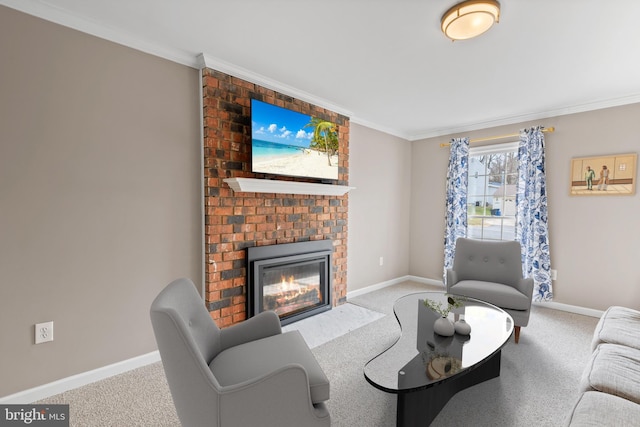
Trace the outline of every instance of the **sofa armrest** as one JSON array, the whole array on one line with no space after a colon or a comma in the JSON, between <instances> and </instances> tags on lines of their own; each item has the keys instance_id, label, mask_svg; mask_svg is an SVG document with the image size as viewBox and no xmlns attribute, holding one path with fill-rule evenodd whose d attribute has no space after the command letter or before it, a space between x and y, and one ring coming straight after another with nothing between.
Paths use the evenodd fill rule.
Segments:
<instances>
[{"instance_id":1,"label":"sofa armrest","mask_svg":"<svg viewBox=\"0 0 640 427\"><path fill-rule=\"evenodd\" d=\"M447 269L446 272L446 289L447 293L449 293L452 286L456 284L458 281L457 272L452 269Z\"/></svg>"},{"instance_id":2,"label":"sofa armrest","mask_svg":"<svg viewBox=\"0 0 640 427\"><path fill-rule=\"evenodd\" d=\"M519 291L526 296L531 300L533 291L534 282L533 278L523 278L518 281L516 287Z\"/></svg>"},{"instance_id":3,"label":"sofa armrest","mask_svg":"<svg viewBox=\"0 0 640 427\"><path fill-rule=\"evenodd\" d=\"M277 314L272 311L265 311L240 323L221 330L220 338L221 344L221 351L231 347L282 333L280 320Z\"/></svg>"}]
</instances>

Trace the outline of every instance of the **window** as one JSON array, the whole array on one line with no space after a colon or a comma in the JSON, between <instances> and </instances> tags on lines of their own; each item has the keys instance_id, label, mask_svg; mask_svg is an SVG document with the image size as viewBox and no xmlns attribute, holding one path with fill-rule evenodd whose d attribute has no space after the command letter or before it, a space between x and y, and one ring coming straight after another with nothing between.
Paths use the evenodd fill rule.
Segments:
<instances>
[{"instance_id":1,"label":"window","mask_svg":"<svg viewBox=\"0 0 640 427\"><path fill-rule=\"evenodd\" d=\"M472 147L469 151L468 193L467 197L468 213L467 237L484 240L516 240L516 197L518 174L518 161L517 157L518 142L480 147Z\"/></svg>"}]
</instances>

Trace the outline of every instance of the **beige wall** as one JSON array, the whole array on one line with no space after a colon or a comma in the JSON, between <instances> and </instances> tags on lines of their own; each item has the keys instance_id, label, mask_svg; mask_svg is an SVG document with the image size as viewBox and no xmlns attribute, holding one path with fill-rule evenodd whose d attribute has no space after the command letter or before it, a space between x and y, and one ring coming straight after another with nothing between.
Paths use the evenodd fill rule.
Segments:
<instances>
[{"instance_id":1,"label":"beige wall","mask_svg":"<svg viewBox=\"0 0 640 427\"><path fill-rule=\"evenodd\" d=\"M350 171L349 185L357 188L349 193L349 231L348 276L347 283L349 292L406 275L409 270L410 169L411 145L408 141L352 123L350 133ZM378 264L380 256L384 261L383 267Z\"/></svg>"},{"instance_id":2,"label":"beige wall","mask_svg":"<svg viewBox=\"0 0 640 427\"><path fill-rule=\"evenodd\" d=\"M200 153L198 71L58 26L0 6L0 230L0 397L156 350L148 313L153 296L171 279L188 275L201 284L201 226ZM34 345L34 323L54 320L54 342Z\"/></svg>"},{"instance_id":3,"label":"beige wall","mask_svg":"<svg viewBox=\"0 0 640 427\"><path fill-rule=\"evenodd\" d=\"M147 309L154 295L172 278L189 275L201 286L201 219L198 73L194 70L0 7L0 32L2 61L0 91L0 397L153 351L155 347ZM550 226L553 268L559 270L555 288L557 302L600 309L616 303L640 308L640 272L636 244L640 239L640 195L597 199L569 197L570 158L639 151L640 139L634 125L640 115L640 104L467 133L471 138L512 132L518 128L538 124L557 127L556 133L547 136ZM358 187L349 194L348 292L409 274L439 280L442 276L442 251L444 216L444 189L448 152L438 146L451 136L411 142L352 123L350 134L350 185ZM55 342L33 345L33 324L55 320Z\"/></svg>"},{"instance_id":4,"label":"beige wall","mask_svg":"<svg viewBox=\"0 0 640 427\"><path fill-rule=\"evenodd\" d=\"M512 133L518 129L539 124L548 127L556 126L556 132L546 135L546 147L549 226L552 268L558 270L558 277L554 284L555 302L601 310L615 304L640 308L640 267L638 245L640 241L640 194L625 196L582 197L569 195L571 158L614 154L637 153L640 149L640 135L637 124L640 113L640 103L625 106L556 117L468 133L412 142L411 245L410 275L441 279L443 266L444 212L445 179L448 160L448 150L439 147L439 143L449 141L452 136L468 136L472 138Z\"/></svg>"}]
</instances>

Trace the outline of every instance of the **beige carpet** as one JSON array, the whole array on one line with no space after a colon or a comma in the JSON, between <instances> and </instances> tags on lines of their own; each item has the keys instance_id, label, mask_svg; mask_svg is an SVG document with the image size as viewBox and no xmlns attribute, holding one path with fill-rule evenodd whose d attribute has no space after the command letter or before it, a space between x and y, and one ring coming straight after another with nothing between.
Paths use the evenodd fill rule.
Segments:
<instances>
[{"instance_id":1,"label":"beige carpet","mask_svg":"<svg viewBox=\"0 0 640 427\"><path fill-rule=\"evenodd\" d=\"M455 395L434 421L433 426L555 426L562 425L578 395L577 389L581 373L590 353L590 338L598 319L534 306L529 326L523 329L519 345L509 342L503 350L501 376L463 391ZM351 299L350 303L367 309L367 322L338 331L339 336L316 346L313 351L331 381L331 399L328 403L333 427L395 426L395 396L378 390L367 383L363 375L363 366L370 359L393 343L398 337L399 327L392 313L393 301L406 293L435 289L422 285L408 282L390 287ZM70 403L71 426L179 426L161 364L157 363L48 398L38 403ZM349 307L347 315L343 310L332 310L328 312L345 318L358 313L358 308ZM385 314L381 317L369 310Z\"/></svg>"},{"instance_id":2,"label":"beige carpet","mask_svg":"<svg viewBox=\"0 0 640 427\"><path fill-rule=\"evenodd\" d=\"M162 366L159 362L115 376L46 399L36 403L64 403L70 405L70 425L79 427L128 426L180 426L170 394Z\"/></svg>"}]
</instances>

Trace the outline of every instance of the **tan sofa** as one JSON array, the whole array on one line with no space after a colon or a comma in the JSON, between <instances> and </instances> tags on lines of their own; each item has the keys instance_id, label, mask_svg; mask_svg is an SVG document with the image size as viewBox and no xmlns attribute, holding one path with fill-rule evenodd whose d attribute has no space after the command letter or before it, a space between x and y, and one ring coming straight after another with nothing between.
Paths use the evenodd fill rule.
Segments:
<instances>
[{"instance_id":1,"label":"tan sofa","mask_svg":"<svg viewBox=\"0 0 640 427\"><path fill-rule=\"evenodd\" d=\"M578 426L640 426L640 311L623 307L613 306L606 310L597 325L594 334L592 344L593 353L583 373L580 386L581 394L572 411L567 424L573 427Z\"/></svg>"}]
</instances>

